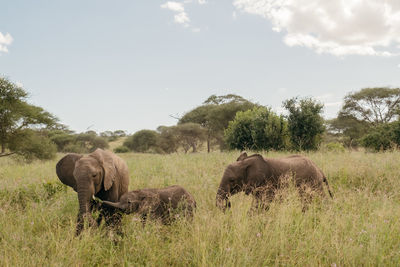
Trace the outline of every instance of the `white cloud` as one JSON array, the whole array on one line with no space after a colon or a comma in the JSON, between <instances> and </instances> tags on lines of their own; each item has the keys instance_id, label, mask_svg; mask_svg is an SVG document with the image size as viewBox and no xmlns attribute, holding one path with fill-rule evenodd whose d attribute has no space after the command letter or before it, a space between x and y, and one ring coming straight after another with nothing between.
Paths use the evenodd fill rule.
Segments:
<instances>
[{"instance_id":1,"label":"white cloud","mask_svg":"<svg viewBox=\"0 0 400 267\"><path fill-rule=\"evenodd\" d=\"M169 10L177 12L184 12L184 10L183 3L176 2L170 1L168 1L168 2L162 5L161 4L161 8L169 9Z\"/></svg>"},{"instance_id":2,"label":"white cloud","mask_svg":"<svg viewBox=\"0 0 400 267\"><path fill-rule=\"evenodd\" d=\"M184 3L171 1L169 1L166 3L161 5L161 8L168 9L177 13L174 16L174 22L180 24L181 24L186 27L190 26L189 25L190 20L184 8Z\"/></svg>"},{"instance_id":3,"label":"white cloud","mask_svg":"<svg viewBox=\"0 0 400 267\"><path fill-rule=\"evenodd\" d=\"M205 4L208 2L205 0L198 0L198 3L201 5Z\"/></svg>"},{"instance_id":4,"label":"white cloud","mask_svg":"<svg viewBox=\"0 0 400 267\"><path fill-rule=\"evenodd\" d=\"M187 24L191 21L190 20L186 13L185 12L181 12L177 14L174 17L174 21L179 24L180 24L189 25Z\"/></svg>"},{"instance_id":5,"label":"white cloud","mask_svg":"<svg viewBox=\"0 0 400 267\"><path fill-rule=\"evenodd\" d=\"M0 31L0 53L2 52L7 53L8 51L8 47L6 47L12 44L13 40L12 36L8 33L7 32L4 36Z\"/></svg>"},{"instance_id":6,"label":"white cloud","mask_svg":"<svg viewBox=\"0 0 400 267\"><path fill-rule=\"evenodd\" d=\"M387 56L400 55L400 0L395 0L236 0L232 3L237 9L247 13L259 15L271 21L274 31L285 32L284 42L289 46L303 46L311 49L319 53L328 53L338 56L351 55L368 55Z\"/></svg>"}]
</instances>

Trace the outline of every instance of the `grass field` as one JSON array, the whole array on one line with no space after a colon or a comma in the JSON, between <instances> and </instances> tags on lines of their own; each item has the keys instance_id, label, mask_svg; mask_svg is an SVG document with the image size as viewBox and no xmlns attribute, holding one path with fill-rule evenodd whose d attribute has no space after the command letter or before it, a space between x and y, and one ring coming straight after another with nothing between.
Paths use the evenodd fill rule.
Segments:
<instances>
[{"instance_id":1,"label":"grass field","mask_svg":"<svg viewBox=\"0 0 400 267\"><path fill-rule=\"evenodd\" d=\"M53 161L26 164L7 158L0 158L0 266L91 266L95 265L136 266L272 266L276 265L323 266L400 266L400 152L371 154L361 152L331 153L316 152L307 155L326 173L335 199L315 200L306 212L302 213L302 205L293 189L287 189L282 200L273 202L269 211L249 216L248 212L251 202L251 197L240 194L232 198L232 208L224 214L215 207L215 194L225 167L236 159L238 153L214 153L161 155L139 154L122 154L130 169L130 190L146 187L161 187L174 184L182 184L195 198L198 206L193 222L179 221L170 226L163 226L158 223L150 222L143 228L134 215L125 216L123 222L124 237L116 242L104 228L86 230L79 239L74 236L75 223L78 206L76 193L58 182L55 172L55 165L61 154ZM284 153L269 153L267 157L281 157Z\"/></svg>"}]
</instances>

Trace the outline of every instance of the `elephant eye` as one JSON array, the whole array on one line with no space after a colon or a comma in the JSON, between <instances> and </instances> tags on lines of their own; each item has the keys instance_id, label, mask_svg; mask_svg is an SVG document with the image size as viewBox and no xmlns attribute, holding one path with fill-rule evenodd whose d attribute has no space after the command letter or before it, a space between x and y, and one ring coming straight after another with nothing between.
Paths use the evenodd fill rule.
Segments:
<instances>
[{"instance_id":1,"label":"elephant eye","mask_svg":"<svg viewBox=\"0 0 400 267\"><path fill-rule=\"evenodd\" d=\"M98 174L93 174L92 177L96 177L97 175Z\"/></svg>"}]
</instances>

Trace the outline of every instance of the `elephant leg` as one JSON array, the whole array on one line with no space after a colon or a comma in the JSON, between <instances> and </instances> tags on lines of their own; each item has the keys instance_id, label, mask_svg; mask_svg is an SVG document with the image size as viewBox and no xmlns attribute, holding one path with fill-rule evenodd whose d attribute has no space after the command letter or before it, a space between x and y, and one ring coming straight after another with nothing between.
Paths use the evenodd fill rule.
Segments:
<instances>
[{"instance_id":1,"label":"elephant leg","mask_svg":"<svg viewBox=\"0 0 400 267\"><path fill-rule=\"evenodd\" d=\"M99 226L100 226L102 220L104 216L103 215L102 211L101 204L97 202L98 201L92 199L90 203L90 209L92 213L96 211L99 211L99 214L96 220L96 225Z\"/></svg>"},{"instance_id":2,"label":"elephant leg","mask_svg":"<svg viewBox=\"0 0 400 267\"><path fill-rule=\"evenodd\" d=\"M75 235L78 236L79 236L82 231L84 227L84 223L83 216L80 214L78 214L77 219L76 230Z\"/></svg>"},{"instance_id":3,"label":"elephant leg","mask_svg":"<svg viewBox=\"0 0 400 267\"><path fill-rule=\"evenodd\" d=\"M107 208L102 208L100 212L100 216L101 216L104 218L105 222L107 228L111 230L115 230L117 234L121 236L123 235L122 230L122 215L120 212L116 212L115 210Z\"/></svg>"},{"instance_id":4,"label":"elephant leg","mask_svg":"<svg viewBox=\"0 0 400 267\"><path fill-rule=\"evenodd\" d=\"M298 185L298 190L301 201L303 206L302 208L302 212L304 212L309 208L307 207L311 204L313 197L313 189L310 187L304 184L303 184L299 186Z\"/></svg>"},{"instance_id":5,"label":"elephant leg","mask_svg":"<svg viewBox=\"0 0 400 267\"><path fill-rule=\"evenodd\" d=\"M147 218L147 213L143 213L142 215L141 213L140 219L143 227L145 227Z\"/></svg>"}]
</instances>

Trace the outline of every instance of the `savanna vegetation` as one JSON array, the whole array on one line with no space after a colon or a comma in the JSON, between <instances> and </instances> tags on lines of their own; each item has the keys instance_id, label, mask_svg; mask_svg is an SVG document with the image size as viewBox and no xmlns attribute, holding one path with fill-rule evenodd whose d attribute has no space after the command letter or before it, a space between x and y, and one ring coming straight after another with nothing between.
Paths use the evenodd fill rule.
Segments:
<instances>
[{"instance_id":1,"label":"savanna vegetation","mask_svg":"<svg viewBox=\"0 0 400 267\"><path fill-rule=\"evenodd\" d=\"M251 198L242 193L232 197L232 208L223 214L215 205L215 194L225 167L236 159L238 152L208 153L162 155L125 153L120 155L128 164L130 172L130 189L180 184L194 196L197 202L197 209L192 223L180 219L169 227L150 221L143 227L136 215L126 215L123 220L124 238L113 236L102 226L98 229L88 229L78 238L74 235L78 208L77 193L58 182L55 172L55 164L62 155L51 161L34 161L28 164L16 161L9 157L0 158L0 265L5 266L90 266L94 265L163 266L263 266L267 265L338 266L396 266L400 261L400 223L398 219L400 212L399 152L383 153L346 152L313 152L305 154L315 162L327 176L335 198L315 199L307 211L303 213L301 203L293 187L283 190L267 212L250 215ZM288 154L283 152L264 153L269 157L280 157Z\"/></svg>"},{"instance_id":2,"label":"savanna vegetation","mask_svg":"<svg viewBox=\"0 0 400 267\"><path fill-rule=\"evenodd\" d=\"M267 266L271 265L332 266L367 266L384 265L395 266L400 263L400 182L398 178L400 155L397 148L400 143L400 88L367 88L347 95L337 118L327 121L322 118L323 105L312 98L292 98L281 103L287 112L283 115L276 114L269 108L235 95L211 96L199 106L187 112L172 126L160 126L155 130L141 130L131 135L121 130L98 133L94 131L75 133L44 109L30 104L28 92L5 78L0 79L0 266L85 266L89 265L166 266ZM143 227L136 215L124 216L122 237L103 227L86 229L79 237L74 236L78 209L77 193L59 182L55 172L55 164L66 152L89 153L97 148L113 150L127 162L130 172L130 190L148 187L163 187L179 183L196 198L197 209L192 222L179 219L169 227L150 221ZM290 183L278 193L268 211L250 214L251 197L239 194L232 197L232 208L224 213L215 206L216 192L225 167L234 161L243 149L257 151L268 157L281 157L297 151L310 158L325 172L335 198L314 199L305 212L294 186Z\"/></svg>"}]
</instances>

